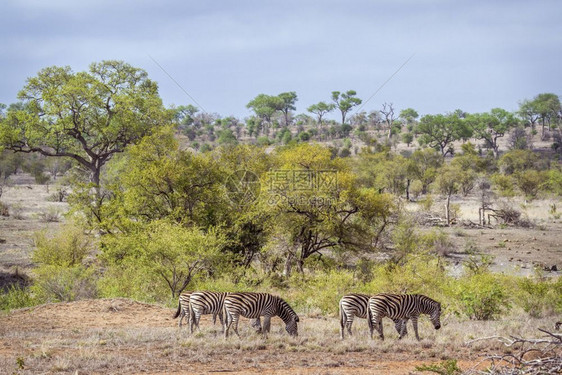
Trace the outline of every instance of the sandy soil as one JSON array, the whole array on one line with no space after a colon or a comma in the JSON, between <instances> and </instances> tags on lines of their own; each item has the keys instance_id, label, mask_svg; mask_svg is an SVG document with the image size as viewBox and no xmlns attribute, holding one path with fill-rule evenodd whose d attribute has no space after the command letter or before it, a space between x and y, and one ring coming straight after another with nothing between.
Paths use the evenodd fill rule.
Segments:
<instances>
[{"instance_id":1,"label":"sandy soil","mask_svg":"<svg viewBox=\"0 0 562 375\"><path fill-rule=\"evenodd\" d=\"M171 309L124 299L103 299L44 305L15 311L0 316L0 373L125 373L180 374L226 373L241 374L253 373L270 374L347 374L358 373L381 374L414 374L416 366L438 362L447 357L439 345L427 340L407 342L405 348L396 347L396 338L386 340L383 348L381 342L363 337L358 338L368 344L357 347L353 341L357 337L349 338L342 344L337 334L319 338L306 331L323 323L307 317L309 327L304 326L298 339L293 339L281 332L279 321L274 323L271 336L266 340L249 332L249 327L240 329L243 340L231 336L226 342L222 337L218 324L215 328L207 318L201 322L202 331L191 336L185 328L178 328ZM462 369L468 369L478 363L477 353L462 349L455 354L467 359L458 362ZM337 323L335 318L328 322L335 327ZM18 366L18 360L23 362L23 369Z\"/></svg>"}]
</instances>

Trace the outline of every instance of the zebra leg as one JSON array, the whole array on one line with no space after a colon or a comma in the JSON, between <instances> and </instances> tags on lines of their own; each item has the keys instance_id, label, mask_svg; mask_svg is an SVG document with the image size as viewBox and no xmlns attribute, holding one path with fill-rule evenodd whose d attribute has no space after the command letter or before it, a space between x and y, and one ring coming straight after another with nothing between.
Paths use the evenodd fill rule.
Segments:
<instances>
[{"instance_id":1,"label":"zebra leg","mask_svg":"<svg viewBox=\"0 0 562 375\"><path fill-rule=\"evenodd\" d=\"M382 318L378 320L377 324L379 335L379 336L384 342L383 325Z\"/></svg>"},{"instance_id":2,"label":"zebra leg","mask_svg":"<svg viewBox=\"0 0 562 375\"><path fill-rule=\"evenodd\" d=\"M235 314L231 316L232 320L232 322L234 325L233 329L237 336L240 338L240 336L238 332L239 314Z\"/></svg>"},{"instance_id":3,"label":"zebra leg","mask_svg":"<svg viewBox=\"0 0 562 375\"><path fill-rule=\"evenodd\" d=\"M255 329L257 333L262 333L262 329L261 320L259 317L256 319L252 320L251 325L251 327Z\"/></svg>"},{"instance_id":4,"label":"zebra leg","mask_svg":"<svg viewBox=\"0 0 562 375\"><path fill-rule=\"evenodd\" d=\"M229 332L230 327L233 321L233 317L231 316L229 312L225 311L224 330L224 335L225 339L228 338Z\"/></svg>"},{"instance_id":5,"label":"zebra leg","mask_svg":"<svg viewBox=\"0 0 562 375\"><path fill-rule=\"evenodd\" d=\"M178 326L181 328L182 326L182 321L184 317L186 314L184 310L182 309L180 313L179 318Z\"/></svg>"},{"instance_id":6,"label":"zebra leg","mask_svg":"<svg viewBox=\"0 0 562 375\"><path fill-rule=\"evenodd\" d=\"M354 315L351 315L347 317L346 326L347 330L349 335L352 336L352 326L354 319Z\"/></svg>"},{"instance_id":7,"label":"zebra leg","mask_svg":"<svg viewBox=\"0 0 562 375\"><path fill-rule=\"evenodd\" d=\"M270 331L271 317L269 316L264 316L263 327L263 332L264 338L267 338L267 335Z\"/></svg>"},{"instance_id":8,"label":"zebra leg","mask_svg":"<svg viewBox=\"0 0 562 375\"><path fill-rule=\"evenodd\" d=\"M220 324L221 322L221 326L222 328L224 333L224 323L223 314L222 310L218 313Z\"/></svg>"},{"instance_id":9,"label":"zebra leg","mask_svg":"<svg viewBox=\"0 0 562 375\"><path fill-rule=\"evenodd\" d=\"M415 316L411 318L412 320L412 324L414 328L415 334L417 340L420 341L419 335L418 332L418 318L419 317Z\"/></svg>"}]
</instances>

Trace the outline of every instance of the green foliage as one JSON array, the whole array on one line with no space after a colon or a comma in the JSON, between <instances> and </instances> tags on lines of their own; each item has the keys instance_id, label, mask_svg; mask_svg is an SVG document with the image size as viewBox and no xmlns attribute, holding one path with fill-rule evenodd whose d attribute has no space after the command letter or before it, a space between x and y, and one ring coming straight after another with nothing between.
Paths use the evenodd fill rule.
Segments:
<instances>
[{"instance_id":1,"label":"green foliage","mask_svg":"<svg viewBox=\"0 0 562 375\"><path fill-rule=\"evenodd\" d=\"M316 115L317 117L318 123L321 127L322 125L322 120L325 114L329 113L330 112L335 108L335 104L328 104L324 102L319 102L319 103L312 105L307 108L307 111L312 113Z\"/></svg>"},{"instance_id":2,"label":"green foliage","mask_svg":"<svg viewBox=\"0 0 562 375\"><path fill-rule=\"evenodd\" d=\"M512 176L505 175L497 173L491 176L491 180L494 186L499 192L501 196L507 197L511 197L515 195L514 188L514 181Z\"/></svg>"},{"instance_id":3,"label":"green foliage","mask_svg":"<svg viewBox=\"0 0 562 375\"><path fill-rule=\"evenodd\" d=\"M289 286L288 299L293 303L295 308L309 314L320 313L335 316L338 311L338 305L340 297L346 293L353 292L357 287L357 283L354 279L353 273L345 270L330 270L323 272L319 272L309 276L300 274L294 274L289 281Z\"/></svg>"},{"instance_id":4,"label":"green foliage","mask_svg":"<svg viewBox=\"0 0 562 375\"><path fill-rule=\"evenodd\" d=\"M529 169L530 170L519 171L514 173L515 181L517 186L527 197L531 198L535 198L548 178L543 172Z\"/></svg>"},{"instance_id":5,"label":"green foliage","mask_svg":"<svg viewBox=\"0 0 562 375\"><path fill-rule=\"evenodd\" d=\"M499 161L499 165L503 173L507 175L510 175L516 172L520 172L529 169L539 169L540 165L538 158L536 154L529 150L511 150L502 155Z\"/></svg>"},{"instance_id":6,"label":"green foliage","mask_svg":"<svg viewBox=\"0 0 562 375\"><path fill-rule=\"evenodd\" d=\"M132 227L128 233L109 235L103 237L103 252L102 256L108 267L127 268L137 269L149 274L157 279L159 284L167 285L173 297L176 296L190 284L193 278L206 274L219 274L223 267L228 267L228 262L222 250L226 244L226 239L223 231L210 227L206 233L194 227L188 228L162 220Z\"/></svg>"},{"instance_id":7,"label":"green foliage","mask_svg":"<svg viewBox=\"0 0 562 375\"><path fill-rule=\"evenodd\" d=\"M39 265L34 271L35 276L34 283L30 288L34 296L38 301L45 302L71 301L84 298L93 298L98 294L95 286L97 277L95 269L84 265L87 256L91 250L91 242L80 227L68 225L51 237L44 232L37 233L35 237L36 248L32 256L33 261Z\"/></svg>"},{"instance_id":8,"label":"green foliage","mask_svg":"<svg viewBox=\"0 0 562 375\"><path fill-rule=\"evenodd\" d=\"M30 293L28 288L26 288L14 285L11 285L8 289L0 293L0 310L9 310L22 308L32 306L36 304L35 300Z\"/></svg>"},{"instance_id":9,"label":"green foliage","mask_svg":"<svg viewBox=\"0 0 562 375\"><path fill-rule=\"evenodd\" d=\"M341 125L345 124L346 115L350 112L352 108L361 104L362 100L356 97L357 92L353 90L349 90L346 92L342 93L338 91L332 91L332 99L335 104L335 107L339 109L342 117Z\"/></svg>"},{"instance_id":10,"label":"green foliage","mask_svg":"<svg viewBox=\"0 0 562 375\"><path fill-rule=\"evenodd\" d=\"M442 156L452 153L452 142L453 142L464 137L470 138L466 132L468 128L464 120L453 113L448 115L427 115L421 118L419 125L418 123L417 131L420 135L419 140L420 144L427 145L432 148L439 150Z\"/></svg>"},{"instance_id":11,"label":"green foliage","mask_svg":"<svg viewBox=\"0 0 562 375\"><path fill-rule=\"evenodd\" d=\"M462 312L471 319L482 320L491 320L499 318L501 314L508 311L511 307L509 300L509 295L504 276L496 275L489 272L481 272L461 279L457 284L456 295Z\"/></svg>"},{"instance_id":12,"label":"green foliage","mask_svg":"<svg viewBox=\"0 0 562 375\"><path fill-rule=\"evenodd\" d=\"M457 360L451 359L437 364L424 365L416 366L416 371L425 372L431 372L436 373L442 375L460 375L464 372L459 366L458 368Z\"/></svg>"},{"instance_id":13,"label":"green foliage","mask_svg":"<svg viewBox=\"0 0 562 375\"><path fill-rule=\"evenodd\" d=\"M520 278L514 288L516 292L515 297L516 302L520 306L532 317L541 317L553 315L562 312L562 301L560 297L562 294L562 277L558 277L554 279L536 278Z\"/></svg>"},{"instance_id":14,"label":"green foliage","mask_svg":"<svg viewBox=\"0 0 562 375\"><path fill-rule=\"evenodd\" d=\"M407 144L407 146L411 146L410 145L413 141L414 137L412 133L408 132L404 133L403 133L401 137L402 141L402 142Z\"/></svg>"},{"instance_id":15,"label":"green foliage","mask_svg":"<svg viewBox=\"0 0 562 375\"><path fill-rule=\"evenodd\" d=\"M85 235L80 227L73 225L65 225L60 231L53 235L49 235L44 231L36 233L35 238L35 244L36 248L33 253L32 258L34 262L40 265L45 265L63 267L71 267L81 265L85 259L92 247L90 239Z\"/></svg>"},{"instance_id":16,"label":"green foliage","mask_svg":"<svg viewBox=\"0 0 562 375\"><path fill-rule=\"evenodd\" d=\"M47 264L49 265L43 265L35 269L35 277L34 282L30 289L36 299L42 302L68 302L81 299L95 298L97 294L96 282L97 276L93 268L87 268L82 265L76 265L71 267Z\"/></svg>"}]
</instances>

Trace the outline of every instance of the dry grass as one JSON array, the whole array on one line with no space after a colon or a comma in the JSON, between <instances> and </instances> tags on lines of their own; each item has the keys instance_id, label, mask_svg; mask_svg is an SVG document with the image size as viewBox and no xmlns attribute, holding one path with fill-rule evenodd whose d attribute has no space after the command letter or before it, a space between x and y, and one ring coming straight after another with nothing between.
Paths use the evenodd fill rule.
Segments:
<instances>
[{"instance_id":1,"label":"dry grass","mask_svg":"<svg viewBox=\"0 0 562 375\"><path fill-rule=\"evenodd\" d=\"M279 318L273 320L272 331L268 340L255 333L247 320L241 321L240 329L241 339L235 336L224 340L219 324L215 325L205 316L201 324L201 331L191 335L186 327L180 329L172 318L174 310L123 299L109 300L102 299L70 303L52 304L14 311L0 317L0 368L16 371L19 357L25 364L21 374L50 372L69 373L102 373L177 372L206 373L211 371L285 373L347 373L362 371L373 373L408 374L418 365L449 359L459 359L462 368L467 369L479 361L480 355L507 350L501 343L493 341L479 341L467 346L466 342L478 337L518 335L524 337L537 337L537 328L552 328L553 319L536 319L514 316L496 322L461 321L451 316L443 318L443 329L437 331L433 329L428 319L422 318L420 324L421 343L415 340L411 326L409 336L399 341L390 320L385 321L386 341L368 338L366 321L359 319L354 323L354 335L342 341L339 337L339 321L335 318L302 316L298 338L288 337Z\"/></svg>"}]
</instances>

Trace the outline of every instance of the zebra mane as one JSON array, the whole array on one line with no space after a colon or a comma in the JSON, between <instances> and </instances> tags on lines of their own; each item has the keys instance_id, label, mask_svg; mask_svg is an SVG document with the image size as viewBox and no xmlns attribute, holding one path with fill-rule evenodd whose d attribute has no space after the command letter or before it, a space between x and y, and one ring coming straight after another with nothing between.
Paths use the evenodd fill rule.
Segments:
<instances>
[{"instance_id":1,"label":"zebra mane","mask_svg":"<svg viewBox=\"0 0 562 375\"><path fill-rule=\"evenodd\" d=\"M275 296L275 297L278 301L279 311L278 310L278 315L286 324L291 318L296 317L296 321L298 322L299 320L298 316L286 301L281 298L282 297Z\"/></svg>"}]
</instances>

